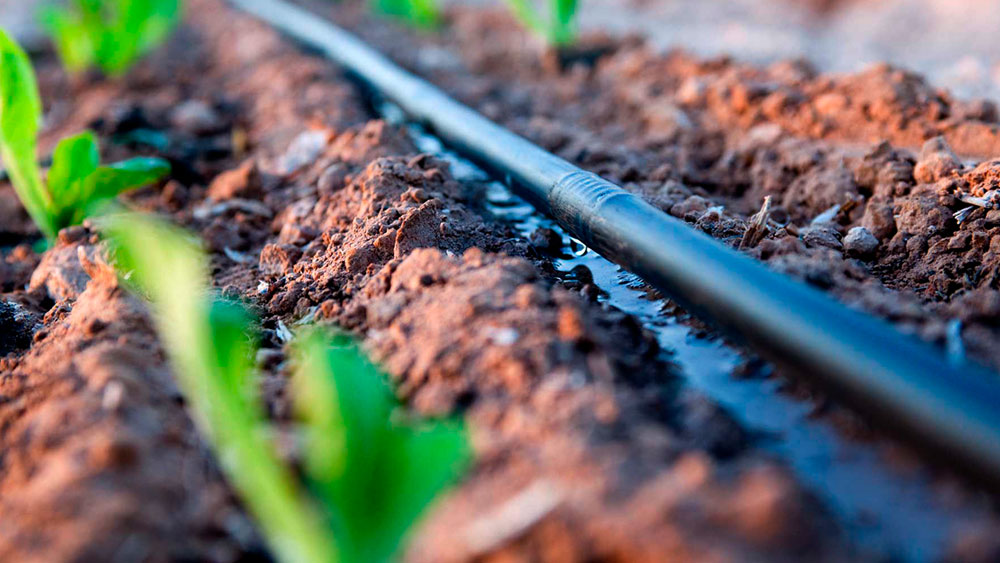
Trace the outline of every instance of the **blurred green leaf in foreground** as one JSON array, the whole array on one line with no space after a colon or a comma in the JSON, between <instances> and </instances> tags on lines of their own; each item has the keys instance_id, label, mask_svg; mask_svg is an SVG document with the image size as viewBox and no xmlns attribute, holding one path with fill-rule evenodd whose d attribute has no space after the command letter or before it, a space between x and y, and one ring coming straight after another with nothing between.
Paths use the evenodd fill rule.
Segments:
<instances>
[{"instance_id":1,"label":"blurred green leaf in foreground","mask_svg":"<svg viewBox=\"0 0 1000 563\"><path fill-rule=\"evenodd\" d=\"M278 558L283 562L332 563L374 563L395 560L409 530L435 498L463 473L470 456L465 429L457 422L413 420L399 407L384 378L350 339L319 328L308 328L293 341L292 393L297 420L296 443L301 444L301 473L279 457L273 441L274 432L264 414L255 381L256 325L241 306L214 298L207 286L207 260L196 242L179 229L146 217L127 214L105 218L104 228L119 268L153 303L161 337L196 418L215 451L228 478L249 508Z\"/></svg>"}]
</instances>

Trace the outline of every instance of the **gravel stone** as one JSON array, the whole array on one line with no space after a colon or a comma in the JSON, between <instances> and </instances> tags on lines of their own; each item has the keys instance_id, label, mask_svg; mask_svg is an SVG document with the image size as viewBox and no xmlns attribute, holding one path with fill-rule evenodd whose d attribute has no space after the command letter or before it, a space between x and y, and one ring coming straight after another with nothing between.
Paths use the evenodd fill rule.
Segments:
<instances>
[{"instance_id":1,"label":"gravel stone","mask_svg":"<svg viewBox=\"0 0 1000 563\"><path fill-rule=\"evenodd\" d=\"M843 240L844 247L848 255L866 258L872 256L879 245L879 241L873 234L863 227L852 227Z\"/></svg>"}]
</instances>

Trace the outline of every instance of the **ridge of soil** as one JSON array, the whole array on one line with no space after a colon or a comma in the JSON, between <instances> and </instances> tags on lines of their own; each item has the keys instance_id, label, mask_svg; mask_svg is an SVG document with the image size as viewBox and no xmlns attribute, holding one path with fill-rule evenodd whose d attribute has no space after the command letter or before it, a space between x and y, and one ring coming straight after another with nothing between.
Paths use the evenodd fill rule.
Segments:
<instances>
[{"instance_id":1,"label":"ridge of soil","mask_svg":"<svg viewBox=\"0 0 1000 563\"><path fill-rule=\"evenodd\" d=\"M403 399L422 414L461 413L470 422L477 466L428 518L410 546L408 560L658 561L663 559L775 561L864 559L823 506L711 401L681 386L652 336L632 318L595 302L591 290L571 291L543 273L545 263L525 241L481 213L473 202L480 187L456 182L444 162L418 152L402 130L373 118L356 89L325 62L301 54L266 28L224 7L218 0L191 0L188 22L164 51L147 59L124 82L92 84L70 95L51 58L38 64L50 122L42 146L90 124L102 135L107 159L142 153L163 154L175 165L170 181L129 195L135 207L166 215L202 235L213 258L213 282L225 294L255 306L266 330L259 360L264 398L276 422L289 422L283 335L299 318L334 322L355 332L394 380ZM257 534L227 487L184 410L143 305L119 287L89 226L63 230L55 247L38 256L29 245L37 237L6 184L1 184L0 220L13 244L0 248L0 317L9 351L0 363L0 559L21 561L248 560L266 557Z\"/></svg>"},{"instance_id":2,"label":"ridge of soil","mask_svg":"<svg viewBox=\"0 0 1000 563\"><path fill-rule=\"evenodd\" d=\"M640 39L587 36L564 68L502 10L453 7L439 34L417 34L361 12L357 7L306 4L355 32L405 67L429 79L466 104L556 154L637 193L661 209L738 248L751 218L771 196L770 227L746 252L774 268L827 291L850 306L867 310L926 340L1000 369L1000 213L997 177L1000 130L996 105L986 100L960 100L927 84L920 76L882 64L856 74L819 74L803 61L783 61L762 69L723 58L701 60L679 51L657 54Z\"/></svg>"}]
</instances>

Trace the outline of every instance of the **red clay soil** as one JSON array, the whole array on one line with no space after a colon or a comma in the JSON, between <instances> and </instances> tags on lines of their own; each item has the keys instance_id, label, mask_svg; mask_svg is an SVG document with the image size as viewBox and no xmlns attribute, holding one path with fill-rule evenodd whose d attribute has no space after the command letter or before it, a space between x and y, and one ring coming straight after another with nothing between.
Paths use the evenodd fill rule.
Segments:
<instances>
[{"instance_id":1,"label":"red clay soil","mask_svg":"<svg viewBox=\"0 0 1000 563\"><path fill-rule=\"evenodd\" d=\"M70 96L51 59L40 60L44 95L51 107L46 143L89 123L103 135L108 159L143 152L165 154L175 165L172 180L129 197L138 208L165 213L204 236L214 260L216 285L256 306L267 330L260 360L265 397L277 422L288 421L281 328L304 315L353 329L398 384L400 395L421 414L462 413L472 426L477 465L416 536L407 557L413 561L524 560L841 560L859 556L824 508L777 463L755 450L742 430L710 401L680 387L655 342L633 319L559 286L520 239L467 204L479 188L454 181L445 163L418 153L403 132L371 117L357 91L324 62L300 54L269 31L225 9L215 0L192 0L190 24L160 53L119 84L84 84ZM55 247L40 256L30 250L33 234L7 185L0 189L2 224L18 226L6 234L0 315L5 356L0 363L0 561L231 561L263 557L260 539L226 487L185 412L142 303L119 287L95 235L86 228L66 229Z\"/></svg>"},{"instance_id":2,"label":"red clay soil","mask_svg":"<svg viewBox=\"0 0 1000 563\"><path fill-rule=\"evenodd\" d=\"M51 126L44 144L90 124L101 133L109 159L143 152L166 155L175 166L171 180L128 197L133 206L166 215L201 234L212 254L214 282L223 293L252 304L266 328L259 360L265 399L276 422L288 422L284 333L302 319L335 323L356 333L397 384L399 393L417 413L464 415L472 429L476 466L423 524L407 551L409 561L813 561L866 559L826 508L713 402L683 387L651 335L634 319L560 284L528 243L478 210L479 186L457 182L444 162L418 152L403 131L374 117L355 88L327 63L300 53L273 33L211 0L191 0L189 22L166 50L151 57L120 83L85 83L70 94L50 57L39 61ZM55 247L39 256L29 247L36 234L5 184L0 187L0 225L4 225L0 286L0 514L0 561L232 561L265 558L261 540L225 484L185 412L143 304L120 288L103 259L103 248L89 228L66 229ZM695 174L721 178L768 177L782 171L801 184L799 199L780 205L793 221L820 212L840 195L812 194L826 183L810 179L846 149L827 140L772 139L741 153L728 145L753 135L724 127L708 110L677 109L707 123L671 133L616 108L597 85L613 93L623 56L653 57L624 47L595 71L577 70L555 79L528 51L520 54L539 74L508 90L490 74L463 87L462 97L482 96L484 111L643 194L712 233L742 237L754 185L690 183ZM834 289L845 292L844 271L873 295L890 295L866 264L810 242L801 240L773 233L752 251L788 269L828 266ZM875 170L871 195L910 157L883 147L875 156L856 155L845 167L856 187L861 170ZM998 547L982 534L955 540L956 557L989 561ZM913 295L908 302L915 327L931 326L946 303ZM968 173L947 189L975 193L985 181ZM808 155L799 168L775 164L795 153L782 143L791 143ZM862 204L830 227L833 240L853 221ZM893 204L914 201L915 185L887 195ZM511 34L509 26L489 17L480 32ZM711 197L744 212L708 214ZM457 34L477 32L470 14L456 19ZM775 152L775 163L753 167L758 150ZM892 258L882 243L871 268ZM650 142L647 126L667 135Z\"/></svg>"},{"instance_id":3,"label":"red clay soil","mask_svg":"<svg viewBox=\"0 0 1000 563\"><path fill-rule=\"evenodd\" d=\"M996 190L999 162L975 160L1000 154L1000 127L996 105L986 100L962 101L925 83L919 76L881 64L857 74L819 74L803 61L784 61L762 69L723 58L702 60L678 51L659 55L638 38L585 37L583 52L589 54L560 70L550 55L503 11L454 7L439 34L414 34L345 5L332 10L326 4L313 7L363 36L406 67L426 77L474 108L561 156L639 194L661 209L738 248L752 216L770 195L769 227L760 241L742 248L772 267L827 290L846 303L872 312L927 340L957 350L997 369L1000 365L1000 200Z\"/></svg>"}]
</instances>

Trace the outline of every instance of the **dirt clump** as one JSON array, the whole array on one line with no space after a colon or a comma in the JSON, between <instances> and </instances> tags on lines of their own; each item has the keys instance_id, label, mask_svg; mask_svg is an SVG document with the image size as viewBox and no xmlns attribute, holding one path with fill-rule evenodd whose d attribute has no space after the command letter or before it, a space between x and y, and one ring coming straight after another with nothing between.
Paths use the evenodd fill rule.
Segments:
<instances>
[{"instance_id":1,"label":"dirt clump","mask_svg":"<svg viewBox=\"0 0 1000 563\"><path fill-rule=\"evenodd\" d=\"M203 446L187 416L161 353L144 305L119 287L113 272L87 281L70 306L49 311L41 328L21 335L31 343L30 350L12 358L0 369L0 424L3 455L0 482L0 510L5 524L0 527L0 559L22 561L110 560L114 559L173 560L195 556L228 561L260 545L249 523L240 512L214 465L205 458ZM65 247L72 256L87 245L73 242ZM242 529L244 545L228 530ZM53 263L53 272L67 266ZM3 319L10 305L0 310ZM26 349L20 341L17 350Z\"/></svg>"}]
</instances>

